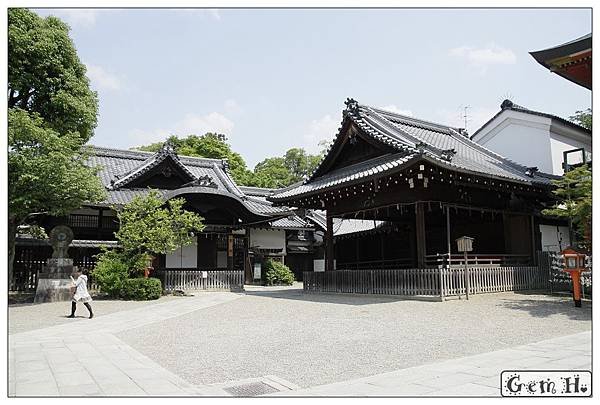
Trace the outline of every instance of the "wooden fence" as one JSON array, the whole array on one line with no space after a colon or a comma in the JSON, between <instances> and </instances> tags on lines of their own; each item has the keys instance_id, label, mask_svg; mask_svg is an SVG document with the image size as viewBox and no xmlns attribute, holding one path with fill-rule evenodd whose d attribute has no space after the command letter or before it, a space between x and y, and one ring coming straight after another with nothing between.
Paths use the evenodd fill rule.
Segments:
<instances>
[{"instance_id":1,"label":"wooden fence","mask_svg":"<svg viewBox=\"0 0 600 405\"><path fill-rule=\"evenodd\" d=\"M435 297L445 298L445 297L465 295L465 268L449 267L451 268L438 268L383 270L341 270L321 272L304 272L304 292L326 292L412 296ZM537 267L474 267L469 269L469 294L477 294L495 292L540 289L548 289L548 279L546 274Z\"/></svg>"},{"instance_id":2,"label":"wooden fence","mask_svg":"<svg viewBox=\"0 0 600 405\"><path fill-rule=\"evenodd\" d=\"M165 291L181 290L185 291L194 290L243 290L244 282L244 270L238 270L216 269L210 270L191 269L157 269L152 275L161 279Z\"/></svg>"}]
</instances>

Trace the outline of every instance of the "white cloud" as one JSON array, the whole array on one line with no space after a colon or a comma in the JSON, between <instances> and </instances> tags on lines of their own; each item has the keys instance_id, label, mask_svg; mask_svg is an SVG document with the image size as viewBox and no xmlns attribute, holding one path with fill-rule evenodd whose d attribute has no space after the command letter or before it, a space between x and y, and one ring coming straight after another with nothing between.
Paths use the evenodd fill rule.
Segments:
<instances>
[{"instance_id":1,"label":"white cloud","mask_svg":"<svg viewBox=\"0 0 600 405\"><path fill-rule=\"evenodd\" d=\"M115 75L106 71L105 69L100 66L86 63L87 71L86 75L91 81L93 86L100 90L119 90L121 87L121 83L118 77Z\"/></svg>"},{"instance_id":2,"label":"white cloud","mask_svg":"<svg viewBox=\"0 0 600 405\"><path fill-rule=\"evenodd\" d=\"M472 135L479 128L499 111L498 107L471 107L467 109L467 127L468 133ZM439 118L440 116L439 122L453 127L462 128L465 126L464 114L464 108L448 109L444 108L436 111Z\"/></svg>"},{"instance_id":3,"label":"white cloud","mask_svg":"<svg viewBox=\"0 0 600 405\"><path fill-rule=\"evenodd\" d=\"M337 133L337 129L339 126L341 121L333 118L328 114L319 119L313 120L309 123L308 127L304 135L304 141L305 149L310 153L318 153L322 147L318 144L322 141L330 142Z\"/></svg>"},{"instance_id":4,"label":"white cloud","mask_svg":"<svg viewBox=\"0 0 600 405\"><path fill-rule=\"evenodd\" d=\"M413 114L411 110L405 110L400 108L395 105L388 105L380 108L382 109L391 112L401 115L408 116L413 116Z\"/></svg>"},{"instance_id":5,"label":"white cloud","mask_svg":"<svg viewBox=\"0 0 600 405\"><path fill-rule=\"evenodd\" d=\"M184 137L191 134L200 135L210 132L222 133L228 136L232 133L234 126L233 122L223 115L217 112L212 112L206 115L186 114L183 119L166 128L159 128L150 130L134 129L129 132L130 139L135 146L166 140L170 135L175 135L179 137Z\"/></svg>"},{"instance_id":6,"label":"white cloud","mask_svg":"<svg viewBox=\"0 0 600 405\"><path fill-rule=\"evenodd\" d=\"M184 136L186 135L193 134L201 135L207 132L213 132L222 133L229 135L232 131L234 126L233 122L223 115L217 112L212 112L208 114L201 116L194 114L187 114L184 119L174 125L173 129L176 134Z\"/></svg>"},{"instance_id":7,"label":"white cloud","mask_svg":"<svg viewBox=\"0 0 600 405\"><path fill-rule=\"evenodd\" d=\"M494 44L489 45L481 48L477 48L469 46L461 46L449 50L449 55L455 57L463 58L469 63L467 64L480 69L483 73L487 66L493 65L504 64L504 65L516 63L516 55L512 50L498 46Z\"/></svg>"}]
</instances>

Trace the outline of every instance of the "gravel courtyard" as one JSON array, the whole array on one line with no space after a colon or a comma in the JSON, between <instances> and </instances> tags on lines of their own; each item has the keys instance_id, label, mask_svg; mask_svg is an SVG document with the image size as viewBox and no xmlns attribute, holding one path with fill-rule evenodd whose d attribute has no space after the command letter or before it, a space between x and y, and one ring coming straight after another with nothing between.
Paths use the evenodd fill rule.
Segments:
<instances>
[{"instance_id":1,"label":"gravel courtyard","mask_svg":"<svg viewBox=\"0 0 600 405\"><path fill-rule=\"evenodd\" d=\"M274 375L304 387L352 379L447 359L498 350L591 329L591 304L585 301L582 308L575 308L570 297L560 297L537 294L505 293L472 296L470 301L458 300L443 302L410 301L381 297L330 295L304 295L301 290L262 291L258 289L237 300L142 327L121 332L119 338L171 371L194 384L210 384L269 375Z\"/></svg>"}]
</instances>

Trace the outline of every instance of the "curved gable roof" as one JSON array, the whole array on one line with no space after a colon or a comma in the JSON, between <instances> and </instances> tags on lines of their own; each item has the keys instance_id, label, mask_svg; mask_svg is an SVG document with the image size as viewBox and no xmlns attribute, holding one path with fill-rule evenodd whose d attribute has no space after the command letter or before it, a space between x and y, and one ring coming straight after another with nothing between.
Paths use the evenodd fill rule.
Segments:
<instances>
[{"instance_id":1,"label":"curved gable roof","mask_svg":"<svg viewBox=\"0 0 600 405\"><path fill-rule=\"evenodd\" d=\"M290 199L314 193L320 190L337 187L345 183L352 183L378 176L385 172L400 169L420 159L428 160L435 164L460 172L469 173L524 184L549 185L552 175L537 172L534 168L526 167L501 156L474 142L462 133L460 129L398 114L361 104L349 98L346 102L347 107L344 111L342 125L335 139L322 162L309 179L294 187L278 191L268 199L277 202L284 202ZM396 151L372 159L331 171L327 170L335 154L335 150L341 146L344 131L348 128L350 122L354 123L363 134L391 147Z\"/></svg>"}]
</instances>

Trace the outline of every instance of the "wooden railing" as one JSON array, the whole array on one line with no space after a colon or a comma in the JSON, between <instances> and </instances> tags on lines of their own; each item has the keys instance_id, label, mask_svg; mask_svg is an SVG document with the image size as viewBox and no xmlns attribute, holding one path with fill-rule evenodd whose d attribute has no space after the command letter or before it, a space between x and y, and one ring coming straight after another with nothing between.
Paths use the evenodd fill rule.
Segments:
<instances>
[{"instance_id":1,"label":"wooden railing","mask_svg":"<svg viewBox=\"0 0 600 405\"><path fill-rule=\"evenodd\" d=\"M527 266L532 264L532 257L529 255L503 254L469 254L467 257L468 264L474 266ZM449 261L447 252L446 254L426 255L426 266L464 266L464 255L460 254L451 254Z\"/></svg>"},{"instance_id":2,"label":"wooden railing","mask_svg":"<svg viewBox=\"0 0 600 405\"><path fill-rule=\"evenodd\" d=\"M468 271L469 279L469 294L475 294L524 290L544 290L549 289L549 281L546 273L538 267L524 267L502 266L500 267L469 267ZM442 284L441 297L451 296L464 295L466 291L465 284L466 282L465 269L459 267L439 269Z\"/></svg>"},{"instance_id":3,"label":"wooden railing","mask_svg":"<svg viewBox=\"0 0 600 405\"><path fill-rule=\"evenodd\" d=\"M185 291L194 290L243 290L244 282L244 270L210 269L205 270L193 268L175 269L161 268L156 270L151 274L161 280L165 291L181 290Z\"/></svg>"},{"instance_id":4,"label":"wooden railing","mask_svg":"<svg viewBox=\"0 0 600 405\"><path fill-rule=\"evenodd\" d=\"M434 268L424 269L400 269L390 270L386 269L374 270L340 270L320 272L304 272L303 276L304 292L325 292L371 294L399 295L416 296L414 295L434 296L439 295L439 270Z\"/></svg>"},{"instance_id":5,"label":"wooden railing","mask_svg":"<svg viewBox=\"0 0 600 405\"><path fill-rule=\"evenodd\" d=\"M13 266L13 276L11 280L9 280L9 291L18 292L35 292L37 287L38 275L45 264L45 260L23 260L15 259Z\"/></svg>"},{"instance_id":6,"label":"wooden railing","mask_svg":"<svg viewBox=\"0 0 600 405\"><path fill-rule=\"evenodd\" d=\"M324 292L415 296L438 297L443 298L465 294L465 268L442 267L444 268L356 270L341 270L321 272L303 272L304 291L308 293L315 292ZM548 289L547 275L537 267L469 267L469 288L470 294L477 294L493 292L541 289Z\"/></svg>"},{"instance_id":7,"label":"wooden railing","mask_svg":"<svg viewBox=\"0 0 600 405\"><path fill-rule=\"evenodd\" d=\"M70 227L75 228L95 229L100 228L104 229L115 230L119 228L118 218L114 216L108 216L102 217L99 224L99 216L95 215L83 214L71 214L68 218L67 223Z\"/></svg>"},{"instance_id":8,"label":"wooden railing","mask_svg":"<svg viewBox=\"0 0 600 405\"><path fill-rule=\"evenodd\" d=\"M337 262L337 268L341 270L348 270L371 269L398 269L409 268L414 267L415 264L413 258L406 258L402 259L396 259L382 260L368 261L346 262Z\"/></svg>"}]
</instances>

